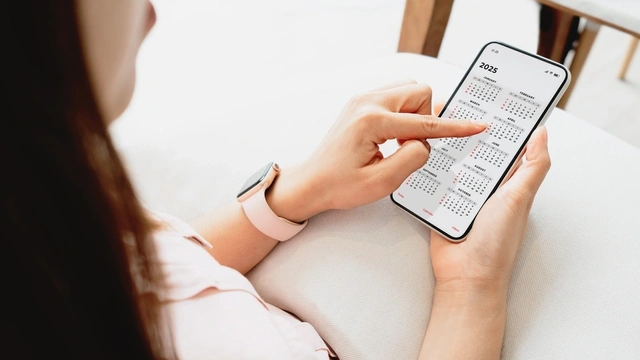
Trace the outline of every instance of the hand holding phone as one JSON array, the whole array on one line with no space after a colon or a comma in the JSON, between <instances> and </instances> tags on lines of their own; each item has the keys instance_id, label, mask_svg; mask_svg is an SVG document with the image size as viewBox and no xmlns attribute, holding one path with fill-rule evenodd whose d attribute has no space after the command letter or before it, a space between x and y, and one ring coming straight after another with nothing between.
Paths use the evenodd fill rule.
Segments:
<instances>
[{"instance_id":1,"label":"hand holding phone","mask_svg":"<svg viewBox=\"0 0 640 360\"><path fill-rule=\"evenodd\" d=\"M524 157L528 160L520 165L511 178L506 181L487 202L478 215L466 241L461 243L452 242L437 232L432 230L430 241L432 265L437 284L448 284L453 287L471 285L488 288L506 297L507 287L517 255L523 241L529 212L535 196L549 169L551 164L547 147L547 130L543 127L535 131L528 143Z\"/></svg>"},{"instance_id":2,"label":"hand holding phone","mask_svg":"<svg viewBox=\"0 0 640 360\"><path fill-rule=\"evenodd\" d=\"M480 210L503 182L510 176L534 130L543 124L559 100L570 81L569 71L562 65L498 42L493 42L484 46L476 58L440 114L441 117L474 119L487 122L489 126L485 132L469 137L430 140L431 152L426 164L407 178L404 183L390 196L395 204L416 217L450 241L459 242L466 238Z\"/></svg>"}]
</instances>

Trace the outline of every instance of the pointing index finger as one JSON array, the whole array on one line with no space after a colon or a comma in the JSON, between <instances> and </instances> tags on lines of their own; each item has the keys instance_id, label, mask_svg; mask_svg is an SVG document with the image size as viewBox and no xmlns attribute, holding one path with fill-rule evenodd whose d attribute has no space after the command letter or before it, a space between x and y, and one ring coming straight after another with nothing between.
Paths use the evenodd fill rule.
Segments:
<instances>
[{"instance_id":1,"label":"pointing index finger","mask_svg":"<svg viewBox=\"0 0 640 360\"><path fill-rule=\"evenodd\" d=\"M471 120L445 119L429 115L425 115L402 113L387 113L385 118L381 123L380 135L386 139L423 139L472 136L485 130L489 126L485 123Z\"/></svg>"}]
</instances>

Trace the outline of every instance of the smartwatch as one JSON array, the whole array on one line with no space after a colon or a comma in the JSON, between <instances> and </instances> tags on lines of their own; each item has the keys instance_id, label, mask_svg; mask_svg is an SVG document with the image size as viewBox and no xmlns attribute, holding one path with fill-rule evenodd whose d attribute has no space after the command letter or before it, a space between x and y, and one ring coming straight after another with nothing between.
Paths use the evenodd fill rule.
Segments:
<instances>
[{"instance_id":1,"label":"smartwatch","mask_svg":"<svg viewBox=\"0 0 640 360\"><path fill-rule=\"evenodd\" d=\"M249 177L238 193L237 200L241 204L246 215L249 220L259 231L268 236L279 241L285 241L291 238L302 230L307 225L308 219L301 223L296 223L280 217L273 212L266 201L265 192L274 181L280 170L279 166L275 163L271 162Z\"/></svg>"}]
</instances>

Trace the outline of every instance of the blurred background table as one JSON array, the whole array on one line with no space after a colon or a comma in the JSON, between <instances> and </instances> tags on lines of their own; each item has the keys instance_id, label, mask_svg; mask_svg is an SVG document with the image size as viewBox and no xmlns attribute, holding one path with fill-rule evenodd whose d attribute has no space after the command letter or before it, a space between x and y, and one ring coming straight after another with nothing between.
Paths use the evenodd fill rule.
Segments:
<instances>
[{"instance_id":1,"label":"blurred background table","mask_svg":"<svg viewBox=\"0 0 640 360\"><path fill-rule=\"evenodd\" d=\"M601 25L607 26L629 34L633 38L623 61L619 76L623 80L636 48L640 34L640 0L536 0L541 4L540 17L540 30L537 54L561 63L570 64L573 80L557 107L565 108L578 81L584 65ZM406 0L404 18L398 48L399 52L410 52L437 57L447 26L454 0ZM467 25L468 27L483 26L483 21L500 21L500 18L488 20L478 19L477 23ZM496 14L504 17L507 13L496 10ZM569 63L567 56L572 49L573 54ZM519 16L512 12L509 16ZM583 24L580 24L580 19L584 19Z\"/></svg>"}]
</instances>

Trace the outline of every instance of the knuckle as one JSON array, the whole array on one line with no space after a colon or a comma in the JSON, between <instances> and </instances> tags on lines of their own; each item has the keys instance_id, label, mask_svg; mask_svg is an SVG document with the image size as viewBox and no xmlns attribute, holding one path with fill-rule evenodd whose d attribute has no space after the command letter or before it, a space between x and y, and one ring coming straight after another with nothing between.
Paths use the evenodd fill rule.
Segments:
<instances>
[{"instance_id":1,"label":"knuckle","mask_svg":"<svg viewBox=\"0 0 640 360\"><path fill-rule=\"evenodd\" d=\"M365 128L368 128L376 125L380 120L380 114L376 111L371 108L365 108L358 112L355 118L355 122Z\"/></svg>"},{"instance_id":2,"label":"knuckle","mask_svg":"<svg viewBox=\"0 0 640 360\"><path fill-rule=\"evenodd\" d=\"M369 112L374 112L378 109L379 105L382 101L379 94L370 92L355 95L350 99L349 104L349 108L353 111L358 114Z\"/></svg>"},{"instance_id":3,"label":"knuckle","mask_svg":"<svg viewBox=\"0 0 640 360\"><path fill-rule=\"evenodd\" d=\"M356 106L361 106L371 101L371 94L369 93L360 93L355 95L350 98L349 103Z\"/></svg>"},{"instance_id":4,"label":"knuckle","mask_svg":"<svg viewBox=\"0 0 640 360\"><path fill-rule=\"evenodd\" d=\"M431 97L433 92L431 87L427 84L425 83L421 83L416 85L418 88L417 92L418 91L421 95L428 97Z\"/></svg>"},{"instance_id":5,"label":"knuckle","mask_svg":"<svg viewBox=\"0 0 640 360\"><path fill-rule=\"evenodd\" d=\"M426 133L432 133L438 130L441 126L440 121L432 117L428 116L421 122Z\"/></svg>"},{"instance_id":6,"label":"knuckle","mask_svg":"<svg viewBox=\"0 0 640 360\"><path fill-rule=\"evenodd\" d=\"M547 174L551 167L551 160L548 154L542 154L537 157L534 162L534 166L542 173Z\"/></svg>"}]
</instances>

